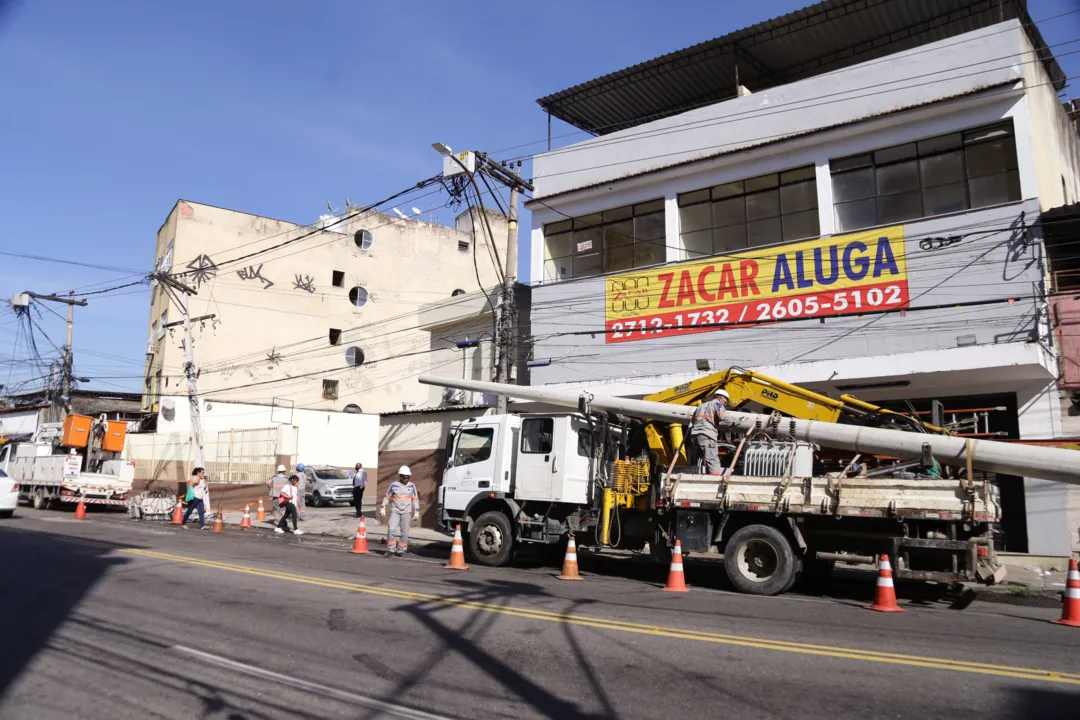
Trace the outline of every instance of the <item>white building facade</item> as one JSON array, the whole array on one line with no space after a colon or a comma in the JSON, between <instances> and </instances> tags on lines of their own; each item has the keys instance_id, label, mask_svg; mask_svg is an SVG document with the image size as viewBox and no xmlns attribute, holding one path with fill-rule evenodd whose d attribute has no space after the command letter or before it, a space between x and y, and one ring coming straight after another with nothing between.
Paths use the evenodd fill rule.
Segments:
<instances>
[{"instance_id":1,"label":"white building facade","mask_svg":"<svg viewBox=\"0 0 1080 720\"><path fill-rule=\"evenodd\" d=\"M852 2L831 1L578 86L539 101L550 112L600 136L534 157L533 227L530 242L532 383L591 387L608 394L639 396L704 375L702 368L746 367L832 395L847 392L874 403L910 400L921 412L936 398L958 416L977 418L979 436L1021 439L1060 438L1062 413L1057 384L1059 356L1046 306L1050 283L1040 214L1080 199L1080 142L1056 95L1064 76L1025 19L1022 3L1007 3L1012 20L971 10L962 20L901 34L902 27L921 28L917 7L854 10ZM1069 487L1032 478L1000 478L1006 515L1004 549L1059 556L1080 547L1080 517L1069 516ZM635 108L632 93L653 98L708 90L717 77L729 81L733 64L741 84L711 91L730 98L681 112L689 101L677 98ZM860 32L901 41L861 44L849 17L858 13ZM785 58L802 60L799 68L781 73Z\"/></svg>"}]
</instances>

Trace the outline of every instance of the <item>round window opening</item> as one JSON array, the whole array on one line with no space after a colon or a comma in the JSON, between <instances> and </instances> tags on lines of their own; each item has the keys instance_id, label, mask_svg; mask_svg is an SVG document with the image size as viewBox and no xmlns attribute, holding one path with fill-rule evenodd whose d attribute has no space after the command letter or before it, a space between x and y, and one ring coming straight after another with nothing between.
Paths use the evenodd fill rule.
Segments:
<instances>
[{"instance_id":1,"label":"round window opening","mask_svg":"<svg viewBox=\"0 0 1080 720\"><path fill-rule=\"evenodd\" d=\"M349 347L346 352L346 360L348 365L353 366L359 366L363 364L365 360L365 355L361 348L357 347Z\"/></svg>"},{"instance_id":2,"label":"round window opening","mask_svg":"<svg viewBox=\"0 0 1080 720\"><path fill-rule=\"evenodd\" d=\"M452 297L454 297L465 294L465 291L462 289L455 289L452 293Z\"/></svg>"},{"instance_id":3,"label":"round window opening","mask_svg":"<svg viewBox=\"0 0 1080 720\"><path fill-rule=\"evenodd\" d=\"M373 238L371 233L367 230L360 230L354 233L354 241L357 247L362 250L369 250L373 243Z\"/></svg>"},{"instance_id":4,"label":"round window opening","mask_svg":"<svg viewBox=\"0 0 1080 720\"><path fill-rule=\"evenodd\" d=\"M359 414L363 412L360 406L356 404L349 404L344 407L343 412L348 413L355 414Z\"/></svg>"},{"instance_id":5,"label":"round window opening","mask_svg":"<svg viewBox=\"0 0 1080 720\"><path fill-rule=\"evenodd\" d=\"M358 308L362 307L368 302L368 293L364 287L356 286L350 290L349 295L350 301L352 305Z\"/></svg>"}]
</instances>

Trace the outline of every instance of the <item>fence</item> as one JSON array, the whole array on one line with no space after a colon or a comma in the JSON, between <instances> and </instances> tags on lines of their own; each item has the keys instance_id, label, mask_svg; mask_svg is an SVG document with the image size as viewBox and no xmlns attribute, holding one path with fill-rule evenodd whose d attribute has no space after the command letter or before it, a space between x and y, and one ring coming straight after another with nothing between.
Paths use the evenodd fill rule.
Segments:
<instances>
[{"instance_id":1,"label":"fence","mask_svg":"<svg viewBox=\"0 0 1080 720\"><path fill-rule=\"evenodd\" d=\"M256 484L267 482L280 462L294 468L296 461L295 452L298 428L289 426L220 431L214 440L204 445L204 459L208 480L215 483ZM172 485L185 482L194 464L193 453L189 435L185 433L128 434L123 458L135 462L135 481L137 487L149 487L159 485Z\"/></svg>"}]
</instances>

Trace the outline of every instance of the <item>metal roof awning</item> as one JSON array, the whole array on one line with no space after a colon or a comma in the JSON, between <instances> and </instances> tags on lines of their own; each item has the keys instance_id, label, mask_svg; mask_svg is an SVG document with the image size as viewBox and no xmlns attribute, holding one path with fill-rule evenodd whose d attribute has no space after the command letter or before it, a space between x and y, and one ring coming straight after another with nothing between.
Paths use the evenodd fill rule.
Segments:
<instances>
[{"instance_id":1,"label":"metal roof awning","mask_svg":"<svg viewBox=\"0 0 1080 720\"><path fill-rule=\"evenodd\" d=\"M555 117L590 133L603 135L736 97L738 84L757 91L829 72L1014 19L1023 25L1057 90L1063 88L1066 78L1028 14L1026 0L826 0L795 12L635 65L539 99L538 104Z\"/></svg>"}]
</instances>

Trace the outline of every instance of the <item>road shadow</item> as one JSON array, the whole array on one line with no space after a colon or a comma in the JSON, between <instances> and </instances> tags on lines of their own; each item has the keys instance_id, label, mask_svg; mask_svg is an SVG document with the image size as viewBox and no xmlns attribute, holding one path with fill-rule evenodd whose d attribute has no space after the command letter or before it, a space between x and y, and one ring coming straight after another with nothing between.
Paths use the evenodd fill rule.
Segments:
<instances>
[{"instance_id":1,"label":"road shadow","mask_svg":"<svg viewBox=\"0 0 1080 720\"><path fill-rule=\"evenodd\" d=\"M1080 713L1080 692L1055 689L1037 688L1015 688L1008 690L1009 698L1000 717L1018 720L1063 720L1070 717L1076 718Z\"/></svg>"},{"instance_id":2,"label":"road shadow","mask_svg":"<svg viewBox=\"0 0 1080 720\"><path fill-rule=\"evenodd\" d=\"M130 560L111 554L118 546L103 544L89 544L84 538L18 528L17 521L6 521L0 532L0 557L4 557L5 579L0 585L0 635L3 639L3 650L0 654L0 698L4 695L56 632L73 614L80 603L109 570L126 565Z\"/></svg>"}]
</instances>

